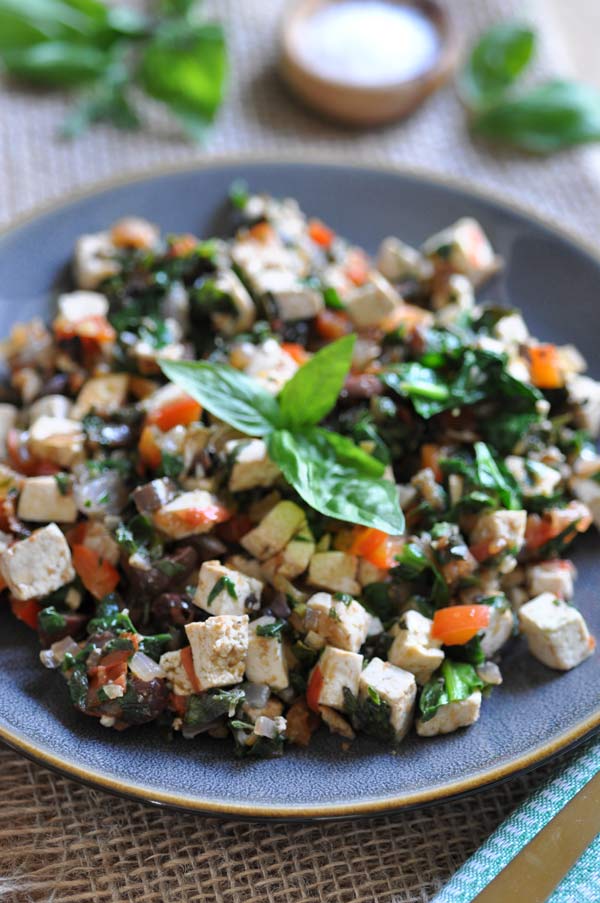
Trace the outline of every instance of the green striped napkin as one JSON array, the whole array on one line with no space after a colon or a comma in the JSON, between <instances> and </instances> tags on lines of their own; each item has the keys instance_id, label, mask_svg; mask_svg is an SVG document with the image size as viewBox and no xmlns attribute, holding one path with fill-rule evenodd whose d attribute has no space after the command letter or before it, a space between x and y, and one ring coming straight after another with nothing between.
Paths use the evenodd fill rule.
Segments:
<instances>
[{"instance_id":1,"label":"green striped napkin","mask_svg":"<svg viewBox=\"0 0 600 903\"><path fill-rule=\"evenodd\" d=\"M457 872L431 903L470 903L520 851L600 770L600 737L588 743L547 783L508 817L469 860ZM598 903L600 882L600 835L594 841L552 894L547 903Z\"/></svg>"}]
</instances>

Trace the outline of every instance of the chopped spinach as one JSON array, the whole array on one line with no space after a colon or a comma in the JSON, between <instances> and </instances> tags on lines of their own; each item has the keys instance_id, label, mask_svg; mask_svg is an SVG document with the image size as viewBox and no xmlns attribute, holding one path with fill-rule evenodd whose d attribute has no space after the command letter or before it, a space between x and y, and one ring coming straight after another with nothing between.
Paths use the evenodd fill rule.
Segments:
<instances>
[{"instance_id":1,"label":"chopped spinach","mask_svg":"<svg viewBox=\"0 0 600 903\"><path fill-rule=\"evenodd\" d=\"M63 472L59 472L54 475L58 490L61 496L65 496L69 493L71 486L71 480L69 475Z\"/></svg>"},{"instance_id":2,"label":"chopped spinach","mask_svg":"<svg viewBox=\"0 0 600 903\"><path fill-rule=\"evenodd\" d=\"M52 605L41 610L38 614L38 628L44 633L50 636L57 634L64 630L67 625L66 617L61 613Z\"/></svg>"},{"instance_id":3,"label":"chopped spinach","mask_svg":"<svg viewBox=\"0 0 600 903\"><path fill-rule=\"evenodd\" d=\"M349 716L354 727L382 741L394 742L396 738L396 733L390 722L390 707L388 703L381 699L380 695L374 688L369 687L366 697L356 697L347 686L343 688L345 711Z\"/></svg>"},{"instance_id":4,"label":"chopped spinach","mask_svg":"<svg viewBox=\"0 0 600 903\"><path fill-rule=\"evenodd\" d=\"M240 687L229 690L221 689L212 689L202 694L191 695L188 699L184 721L185 725L196 726L208 724L226 715L232 715L237 707L245 699L245 693Z\"/></svg>"}]
</instances>

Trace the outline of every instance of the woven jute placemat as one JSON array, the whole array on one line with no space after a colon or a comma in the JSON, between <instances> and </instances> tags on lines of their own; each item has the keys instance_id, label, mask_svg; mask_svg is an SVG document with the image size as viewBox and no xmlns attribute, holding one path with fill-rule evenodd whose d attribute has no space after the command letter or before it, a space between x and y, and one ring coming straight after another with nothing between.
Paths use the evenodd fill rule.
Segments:
<instances>
[{"instance_id":1,"label":"woven jute placemat","mask_svg":"<svg viewBox=\"0 0 600 903\"><path fill-rule=\"evenodd\" d=\"M161 811L86 789L0 748L0 899L17 903L86 903L147 903L211 901L230 903L298 903L320 901L335 903L410 903L430 900L454 870L473 852L505 816L557 766L548 766L470 798L396 816L341 824L291 825L256 825ZM492 189L557 220L584 236L596 237L600 223L600 169L595 151L570 152L542 162L525 156L475 147L467 138L462 110L451 88L442 91L408 122L367 134L349 132L323 123L294 104L274 76L275 36L285 0L211 0L204 5L227 25L233 66L229 98L202 150L182 143L172 122L150 109L152 132L126 134L99 127L71 145L56 140L56 131L68 105L64 99L5 88L0 95L0 223L85 185L152 166L203 159L208 155L251 151L307 157L314 155L371 163L392 162L446 173ZM566 71L559 38L546 24L542 0L539 8L516 0L455 0L451 11L465 42L491 21L512 16L527 17L539 26L542 42L538 71Z\"/></svg>"}]
</instances>

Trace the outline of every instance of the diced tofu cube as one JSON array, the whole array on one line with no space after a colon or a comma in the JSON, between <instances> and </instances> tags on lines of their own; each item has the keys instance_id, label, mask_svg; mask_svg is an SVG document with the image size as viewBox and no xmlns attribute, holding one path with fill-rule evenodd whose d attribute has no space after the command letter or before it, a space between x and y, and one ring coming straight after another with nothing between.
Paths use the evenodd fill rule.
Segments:
<instances>
[{"instance_id":1,"label":"diced tofu cube","mask_svg":"<svg viewBox=\"0 0 600 903\"><path fill-rule=\"evenodd\" d=\"M312 699L319 705L324 705L341 710L345 710L344 688L348 688L353 696L358 696L359 688L359 683L363 662L363 656L356 653L326 646L309 678L308 691Z\"/></svg>"},{"instance_id":2,"label":"diced tofu cube","mask_svg":"<svg viewBox=\"0 0 600 903\"><path fill-rule=\"evenodd\" d=\"M460 219L451 226L432 236L424 243L422 251L436 266L449 269L467 276L476 285L483 281L498 269L499 261L480 224L474 218L466 217Z\"/></svg>"},{"instance_id":3,"label":"diced tofu cube","mask_svg":"<svg viewBox=\"0 0 600 903\"><path fill-rule=\"evenodd\" d=\"M102 294L91 291L77 291L60 295L58 299L58 307L59 315L67 321L71 323L76 323L82 320L95 317L106 317L109 309L108 299Z\"/></svg>"},{"instance_id":4,"label":"diced tofu cube","mask_svg":"<svg viewBox=\"0 0 600 903\"><path fill-rule=\"evenodd\" d=\"M328 644L352 652L358 652L365 640L369 631L371 616L361 604L344 593L333 595L323 592L316 594L309 599L306 606L305 623L307 629L315 632L324 638Z\"/></svg>"},{"instance_id":5,"label":"diced tofu cube","mask_svg":"<svg viewBox=\"0 0 600 903\"><path fill-rule=\"evenodd\" d=\"M303 527L281 551L263 562L262 568L265 575L271 580L277 575L291 580L303 573L308 567L315 550L314 538L307 525Z\"/></svg>"},{"instance_id":6,"label":"diced tofu cube","mask_svg":"<svg viewBox=\"0 0 600 903\"><path fill-rule=\"evenodd\" d=\"M29 447L33 455L39 458L50 461L62 467L68 468L82 458L85 438L80 422L73 419L42 416L35 421L29 432Z\"/></svg>"},{"instance_id":7,"label":"diced tofu cube","mask_svg":"<svg viewBox=\"0 0 600 903\"><path fill-rule=\"evenodd\" d=\"M192 658L195 672L199 687L203 691L213 687L224 687L241 682L244 676L248 646L248 626L249 620L247 615L238 616L223 615L209 618L205 621L188 624L185 629L192 651Z\"/></svg>"},{"instance_id":8,"label":"diced tofu cube","mask_svg":"<svg viewBox=\"0 0 600 903\"><path fill-rule=\"evenodd\" d=\"M202 562L198 583L194 598L194 604L203 610L215 615L242 615L247 608L251 608L259 602L263 587L262 582L239 572L226 567L216 560Z\"/></svg>"},{"instance_id":9,"label":"diced tofu cube","mask_svg":"<svg viewBox=\"0 0 600 903\"><path fill-rule=\"evenodd\" d=\"M360 585L357 580L358 560L356 556L339 551L328 551L326 552L317 552L311 559L308 575L308 583L313 586L322 587L333 591L355 595L360 594Z\"/></svg>"},{"instance_id":10,"label":"diced tofu cube","mask_svg":"<svg viewBox=\"0 0 600 903\"><path fill-rule=\"evenodd\" d=\"M431 300L434 310L443 311L444 315L441 319L442 325L449 326L456 322L457 318L466 312L471 311L475 304L475 295L472 283L468 278L459 274L452 274L433 291Z\"/></svg>"},{"instance_id":11,"label":"diced tofu cube","mask_svg":"<svg viewBox=\"0 0 600 903\"><path fill-rule=\"evenodd\" d=\"M388 576L388 571L380 568L365 559L360 558L358 563L357 578L362 588L374 582L381 582Z\"/></svg>"},{"instance_id":12,"label":"diced tofu cube","mask_svg":"<svg viewBox=\"0 0 600 903\"><path fill-rule=\"evenodd\" d=\"M571 561L558 559L543 562L530 566L527 570L527 583L530 594L529 598L534 598L544 593L548 593L568 601L573 597L574 587L575 568Z\"/></svg>"},{"instance_id":13,"label":"diced tofu cube","mask_svg":"<svg viewBox=\"0 0 600 903\"><path fill-rule=\"evenodd\" d=\"M80 289L93 290L106 279L117 274L120 268L116 260L116 251L108 231L83 235L76 241L73 267L75 280Z\"/></svg>"},{"instance_id":14,"label":"diced tofu cube","mask_svg":"<svg viewBox=\"0 0 600 903\"><path fill-rule=\"evenodd\" d=\"M477 519L470 537L470 546L481 546L483 557L488 558L505 553L516 555L521 549L524 543L527 514L525 510L502 510L481 514Z\"/></svg>"},{"instance_id":15,"label":"diced tofu cube","mask_svg":"<svg viewBox=\"0 0 600 903\"><path fill-rule=\"evenodd\" d=\"M153 521L156 527L171 538L178 539L193 535L209 532L214 526L223 507L216 496L206 490L193 490L182 494L166 504L153 514Z\"/></svg>"},{"instance_id":16,"label":"diced tofu cube","mask_svg":"<svg viewBox=\"0 0 600 903\"><path fill-rule=\"evenodd\" d=\"M505 608L494 606L490 606L490 620L488 626L482 631L481 646L482 650L487 657L490 657L500 650L512 635L515 624L514 617L507 599Z\"/></svg>"},{"instance_id":17,"label":"diced tofu cube","mask_svg":"<svg viewBox=\"0 0 600 903\"><path fill-rule=\"evenodd\" d=\"M379 658L373 658L362 672L359 681L359 694L361 698L369 697L369 688L377 694L381 700L390 706L390 723L395 732L397 741L401 740L407 733L412 723L417 688L415 678L413 674Z\"/></svg>"},{"instance_id":18,"label":"diced tofu cube","mask_svg":"<svg viewBox=\"0 0 600 903\"><path fill-rule=\"evenodd\" d=\"M225 335L232 336L250 330L256 318L256 309L253 301L247 289L237 275L231 270L223 270L216 275L214 282L216 291L222 293L230 301L231 311L221 312L212 314L211 318L214 328Z\"/></svg>"},{"instance_id":19,"label":"diced tofu cube","mask_svg":"<svg viewBox=\"0 0 600 903\"><path fill-rule=\"evenodd\" d=\"M579 611L567 603L548 592L533 599L520 608L518 614L520 627L527 640L530 652L539 660L551 668L562 670L568 670L578 665L593 653L595 646L594 639L589 633L585 620Z\"/></svg>"},{"instance_id":20,"label":"diced tofu cube","mask_svg":"<svg viewBox=\"0 0 600 903\"><path fill-rule=\"evenodd\" d=\"M111 414L120 409L124 404L127 396L129 380L129 375L125 373L112 373L89 379L83 386L71 411L71 415L73 419L79 420L92 411L102 416Z\"/></svg>"},{"instance_id":21,"label":"diced tofu cube","mask_svg":"<svg viewBox=\"0 0 600 903\"><path fill-rule=\"evenodd\" d=\"M298 369L298 364L278 343L275 339L267 339L259 345L255 345L245 342L234 346L231 352L230 359L232 366L244 371L247 375L256 380L269 392L275 396L279 393L287 381L291 379Z\"/></svg>"},{"instance_id":22,"label":"diced tofu cube","mask_svg":"<svg viewBox=\"0 0 600 903\"><path fill-rule=\"evenodd\" d=\"M283 549L293 537L305 526L306 518L304 511L297 505L289 501L282 501L275 505L260 522L257 526L242 537L240 544L252 555L262 561Z\"/></svg>"},{"instance_id":23,"label":"diced tofu cube","mask_svg":"<svg viewBox=\"0 0 600 903\"><path fill-rule=\"evenodd\" d=\"M597 528L600 530L600 483L594 479L582 478L572 478L569 485L574 495L588 507Z\"/></svg>"},{"instance_id":24,"label":"diced tofu cube","mask_svg":"<svg viewBox=\"0 0 600 903\"><path fill-rule=\"evenodd\" d=\"M280 474L278 466L272 462L268 456L266 443L260 439L251 439L249 440L232 440L226 443L225 451L230 462L232 462L228 488L232 492L240 492L259 487L271 487Z\"/></svg>"},{"instance_id":25,"label":"diced tofu cube","mask_svg":"<svg viewBox=\"0 0 600 903\"><path fill-rule=\"evenodd\" d=\"M42 598L73 580L76 576L71 561L71 553L67 541L58 526L54 523L34 531L31 536L14 544L0 554L0 571L12 595L19 600L26 600L34 598Z\"/></svg>"},{"instance_id":26,"label":"diced tofu cube","mask_svg":"<svg viewBox=\"0 0 600 903\"><path fill-rule=\"evenodd\" d=\"M584 375L579 374L570 378L567 384L569 399L577 408L576 415L579 426L587 430L594 439L600 435L600 382Z\"/></svg>"},{"instance_id":27,"label":"diced tofu cube","mask_svg":"<svg viewBox=\"0 0 600 903\"><path fill-rule=\"evenodd\" d=\"M388 660L394 665L414 674L417 683L421 685L427 683L433 673L441 664L445 656L441 648L442 642L431 636L433 621L416 611L411 610L406 612L388 653Z\"/></svg>"},{"instance_id":28,"label":"diced tofu cube","mask_svg":"<svg viewBox=\"0 0 600 903\"><path fill-rule=\"evenodd\" d=\"M354 288L348 295L346 301L346 310L354 324L360 329L379 326L396 312L402 303L401 297L385 277L375 271L369 274L369 279L364 285Z\"/></svg>"},{"instance_id":29,"label":"diced tofu cube","mask_svg":"<svg viewBox=\"0 0 600 903\"><path fill-rule=\"evenodd\" d=\"M324 306L322 295L309 285L304 283L293 273L284 269L275 269L271 268L260 271L254 274L251 280L253 289L260 295L269 295L275 304L279 318L285 322L312 319Z\"/></svg>"},{"instance_id":30,"label":"diced tofu cube","mask_svg":"<svg viewBox=\"0 0 600 903\"><path fill-rule=\"evenodd\" d=\"M274 636L263 635L260 631L276 623L276 618L269 616L265 616L252 621L249 625L248 652L246 666L246 676L249 681L258 684L265 684L275 691L284 690L289 684L288 669L283 641L280 633Z\"/></svg>"},{"instance_id":31,"label":"diced tofu cube","mask_svg":"<svg viewBox=\"0 0 600 903\"><path fill-rule=\"evenodd\" d=\"M78 513L74 498L71 492L62 493L54 476L48 476L30 477L25 480L19 499L17 514L20 518L27 521L47 523L52 521L64 523L74 523L77 519Z\"/></svg>"},{"instance_id":32,"label":"diced tofu cube","mask_svg":"<svg viewBox=\"0 0 600 903\"><path fill-rule=\"evenodd\" d=\"M227 567L260 581L264 578L260 563L254 559L239 555L233 555L226 559L225 564Z\"/></svg>"},{"instance_id":33,"label":"diced tofu cube","mask_svg":"<svg viewBox=\"0 0 600 903\"><path fill-rule=\"evenodd\" d=\"M72 401L64 395L56 394L51 395L43 396L32 403L28 410L29 424L33 424L36 420L43 416L62 419L69 418L72 407Z\"/></svg>"},{"instance_id":34,"label":"diced tofu cube","mask_svg":"<svg viewBox=\"0 0 600 903\"><path fill-rule=\"evenodd\" d=\"M164 673L167 684L170 690L176 694L182 696L187 696L194 693L194 688L189 678L181 659L181 650L175 650L164 653L160 659L160 666Z\"/></svg>"},{"instance_id":35,"label":"diced tofu cube","mask_svg":"<svg viewBox=\"0 0 600 903\"><path fill-rule=\"evenodd\" d=\"M140 373L147 376L161 373L159 359L176 360L181 360L185 354L185 346L179 342L173 342L158 348L144 340L137 341L131 350L131 356L135 359L135 363Z\"/></svg>"},{"instance_id":36,"label":"diced tofu cube","mask_svg":"<svg viewBox=\"0 0 600 903\"><path fill-rule=\"evenodd\" d=\"M433 717L426 721L418 719L416 723L417 734L424 737L430 737L453 732L459 729L473 724L479 719L482 697L481 693L478 689L472 693L464 700L453 702L440 706Z\"/></svg>"},{"instance_id":37,"label":"diced tofu cube","mask_svg":"<svg viewBox=\"0 0 600 903\"><path fill-rule=\"evenodd\" d=\"M524 496L528 497L543 496L549 497L555 493L562 479L561 473L556 469L540 462L513 455L508 455L505 460L506 466L514 478Z\"/></svg>"},{"instance_id":38,"label":"diced tofu cube","mask_svg":"<svg viewBox=\"0 0 600 903\"><path fill-rule=\"evenodd\" d=\"M526 343L529 338L529 331L525 322L520 313L512 313L500 318L493 329L494 336L504 344L509 349L522 344Z\"/></svg>"},{"instance_id":39,"label":"diced tofu cube","mask_svg":"<svg viewBox=\"0 0 600 903\"><path fill-rule=\"evenodd\" d=\"M0 456L4 457L6 454L6 442L9 432L16 424L18 412L16 406L5 403L0 403Z\"/></svg>"},{"instance_id":40,"label":"diced tofu cube","mask_svg":"<svg viewBox=\"0 0 600 903\"><path fill-rule=\"evenodd\" d=\"M377 268L382 275L391 282L397 282L410 279L422 280L429 278L432 274L432 268L430 262L418 251L395 237L387 237L382 242L379 248L377 259Z\"/></svg>"}]
</instances>

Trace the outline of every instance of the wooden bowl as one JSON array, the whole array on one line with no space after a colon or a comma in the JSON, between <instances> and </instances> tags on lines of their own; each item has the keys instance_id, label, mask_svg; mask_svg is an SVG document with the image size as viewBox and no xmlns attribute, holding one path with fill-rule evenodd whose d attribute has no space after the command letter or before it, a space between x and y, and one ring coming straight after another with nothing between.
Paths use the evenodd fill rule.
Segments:
<instances>
[{"instance_id":1,"label":"wooden bowl","mask_svg":"<svg viewBox=\"0 0 600 903\"><path fill-rule=\"evenodd\" d=\"M346 0L299 0L284 17L281 30L280 71L289 88L303 103L324 116L352 126L378 125L408 115L449 78L454 68L458 55L458 42L448 16L442 7L432 0L387 0L392 3L413 8L426 17L436 30L438 37L438 51L431 64L415 77L397 82L372 85L361 85L354 82L325 76L313 69L299 50L299 33L306 20L323 8Z\"/></svg>"}]
</instances>

